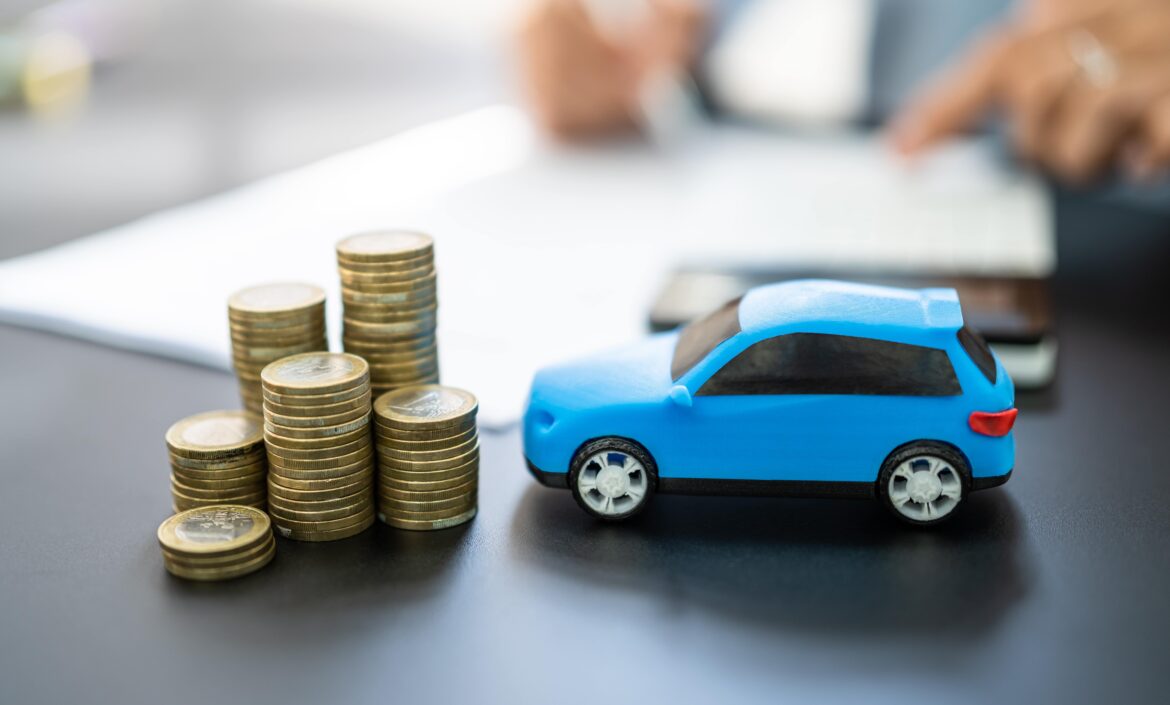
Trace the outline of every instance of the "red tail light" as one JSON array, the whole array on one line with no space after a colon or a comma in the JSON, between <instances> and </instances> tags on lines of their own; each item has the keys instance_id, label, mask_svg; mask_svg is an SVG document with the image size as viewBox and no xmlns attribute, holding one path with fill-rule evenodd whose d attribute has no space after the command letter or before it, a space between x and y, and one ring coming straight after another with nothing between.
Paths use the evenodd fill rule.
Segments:
<instances>
[{"instance_id":1,"label":"red tail light","mask_svg":"<svg viewBox=\"0 0 1170 705\"><path fill-rule=\"evenodd\" d=\"M974 412L970 414L969 421L970 428L974 431L983 435L995 437L1002 437L1011 431L1018 414L1016 407L999 412Z\"/></svg>"}]
</instances>

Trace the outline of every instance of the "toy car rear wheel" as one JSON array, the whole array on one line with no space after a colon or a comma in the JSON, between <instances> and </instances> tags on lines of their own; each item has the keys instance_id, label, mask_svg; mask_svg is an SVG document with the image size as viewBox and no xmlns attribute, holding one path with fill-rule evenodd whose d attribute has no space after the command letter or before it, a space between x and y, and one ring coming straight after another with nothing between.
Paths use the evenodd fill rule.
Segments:
<instances>
[{"instance_id":1,"label":"toy car rear wheel","mask_svg":"<svg viewBox=\"0 0 1170 705\"><path fill-rule=\"evenodd\" d=\"M944 444L924 441L902 446L890 455L883 464L877 483L877 494L881 502L902 521L919 526L935 525L949 518L962 502L970 488L970 469L964 457L953 448Z\"/></svg>"},{"instance_id":2,"label":"toy car rear wheel","mask_svg":"<svg viewBox=\"0 0 1170 705\"><path fill-rule=\"evenodd\" d=\"M570 465L569 485L575 500L590 515L608 521L618 521L634 516L645 507L654 491L657 480L656 467L650 454L638 444L626 439L613 437L590 441L578 450Z\"/></svg>"}]
</instances>

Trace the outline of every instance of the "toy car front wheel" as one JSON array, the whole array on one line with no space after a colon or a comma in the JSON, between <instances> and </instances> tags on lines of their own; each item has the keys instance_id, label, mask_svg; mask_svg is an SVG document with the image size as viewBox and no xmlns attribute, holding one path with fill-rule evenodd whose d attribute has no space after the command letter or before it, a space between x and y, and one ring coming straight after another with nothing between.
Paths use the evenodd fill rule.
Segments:
<instances>
[{"instance_id":1,"label":"toy car front wheel","mask_svg":"<svg viewBox=\"0 0 1170 705\"><path fill-rule=\"evenodd\" d=\"M622 438L603 438L586 443L574 457L570 466L569 486L577 503L588 513L598 518L614 521L629 518L644 508L653 492L657 477L654 463L648 452L638 444Z\"/></svg>"},{"instance_id":2,"label":"toy car front wheel","mask_svg":"<svg viewBox=\"0 0 1170 705\"><path fill-rule=\"evenodd\" d=\"M886 459L879 474L877 493L883 504L902 520L917 525L933 525L947 519L961 503L970 486L970 471L962 455L950 447L939 443L921 442L901 447Z\"/></svg>"}]
</instances>

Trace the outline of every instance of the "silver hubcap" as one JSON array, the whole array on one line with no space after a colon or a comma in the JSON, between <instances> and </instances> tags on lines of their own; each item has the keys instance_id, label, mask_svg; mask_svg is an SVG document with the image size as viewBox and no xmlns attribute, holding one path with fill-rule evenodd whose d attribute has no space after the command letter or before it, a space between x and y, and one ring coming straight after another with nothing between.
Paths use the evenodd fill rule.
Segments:
<instances>
[{"instance_id":1,"label":"silver hubcap","mask_svg":"<svg viewBox=\"0 0 1170 705\"><path fill-rule=\"evenodd\" d=\"M648 476L644 467L635 457L620 451L601 451L588 458L582 467L577 480L577 490L587 505L599 514L610 516L624 514L638 507L645 498L648 485Z\"/></svg>"},{"instance_id":2,"label":"silver hubcap","mask_svg":"<svg viewBox=\"0 0 1170 705\"><path fill-rule=\"evenodd\" d=\"M904 516L915 521L931 521L945 516L951 512L962 498L962 484L960 474L946 461L934 455L920 455L904 461L891 474L887 489L890 500L896 510Z\"/></svg>"}]
</instances>

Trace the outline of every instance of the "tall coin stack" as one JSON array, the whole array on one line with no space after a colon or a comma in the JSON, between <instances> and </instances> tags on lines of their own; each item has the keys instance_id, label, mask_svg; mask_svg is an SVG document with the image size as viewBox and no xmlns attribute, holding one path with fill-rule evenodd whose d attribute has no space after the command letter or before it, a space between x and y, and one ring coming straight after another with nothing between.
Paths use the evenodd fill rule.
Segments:
<instances>
[{"instance_id":1,"label":"tall coin stack","mask_svg":"<svg viewBox=\"0 0 1170 705\"><path fill-rule=\"evenodd\" d=\"M246 409L259 416L262 410L260 372L270 362L298 353L328 350L325 323L325 292L317 286L298 283L274 283L243 289L229 299L229 319L234 367L238 378L241 398Z\"/></svg>"},{"instance_id":2,"label":"tall coin stack","mask_svg":"<svg viewBox=\"0 0 1170 705\"><path fill-rule=\"evenodd\" d=\"M436 340L437 300L432 238L424 234L404 231L360 233L340 241L336 247L344 311L344 350L364 357L370 365L371 382L375 396L400 387L438 382L439 374Z\"/></svg>"},{"instance_id":3,"label":"tall coin stack","mask_svg":"<svg viewBox=\"0 0 1170 705\"><path fill-rule=\"evenodd\" d=\"M476 515L479 454L476 420L477 400L470 392L438 385L423 385L389 392L378 397L374 404L376 443L378 454L378 516L384 523L399 528L419 530L443 529L469 521Z\"/></svg>"},{"instance_id":4,"label":"tall coin stack","mask_svg":"<svg viewBox=\"0 0 1170 705\"><path fill-rule=\"evenodd\" d=\"M251 507L236 505L216 505L182 512L167 519L160 526L157 533L167 571L181 578L204 581L224 580L238 577L256 571L269 563L275 555L275 544L269 518L264 512Z\"/></svg>"},{"instance_id":5,"label":"tall coin stack","mask_svg":"<svg viewBox=\"0 0 1170 705\"><path fill-rule=\"evenodd\" d=\"M169 427L165 437L171 466L171 485L174 511L178 512L198 507L223 504L246 505L263 508L266 500L266 478L267 466L263 434L259 417L244 411L207 411L184 419Z\"/></svg>"},{"instance_id":6,"label":"tall coin stack","mask_svg":"<svg viewBox=\"0 0 1170 705\"><path fill-rule=\"evenodd\" d=\"M316 352L296 355L268 364L261 373L263 387L264 435L269 461L268 490L269 513L281 536L303 541L327 541L346 538L367 529L374 522L373 479L375 463L369 428L371 397L368 364L360 357L343 353Z\"/></svg>"}]
</instances>

